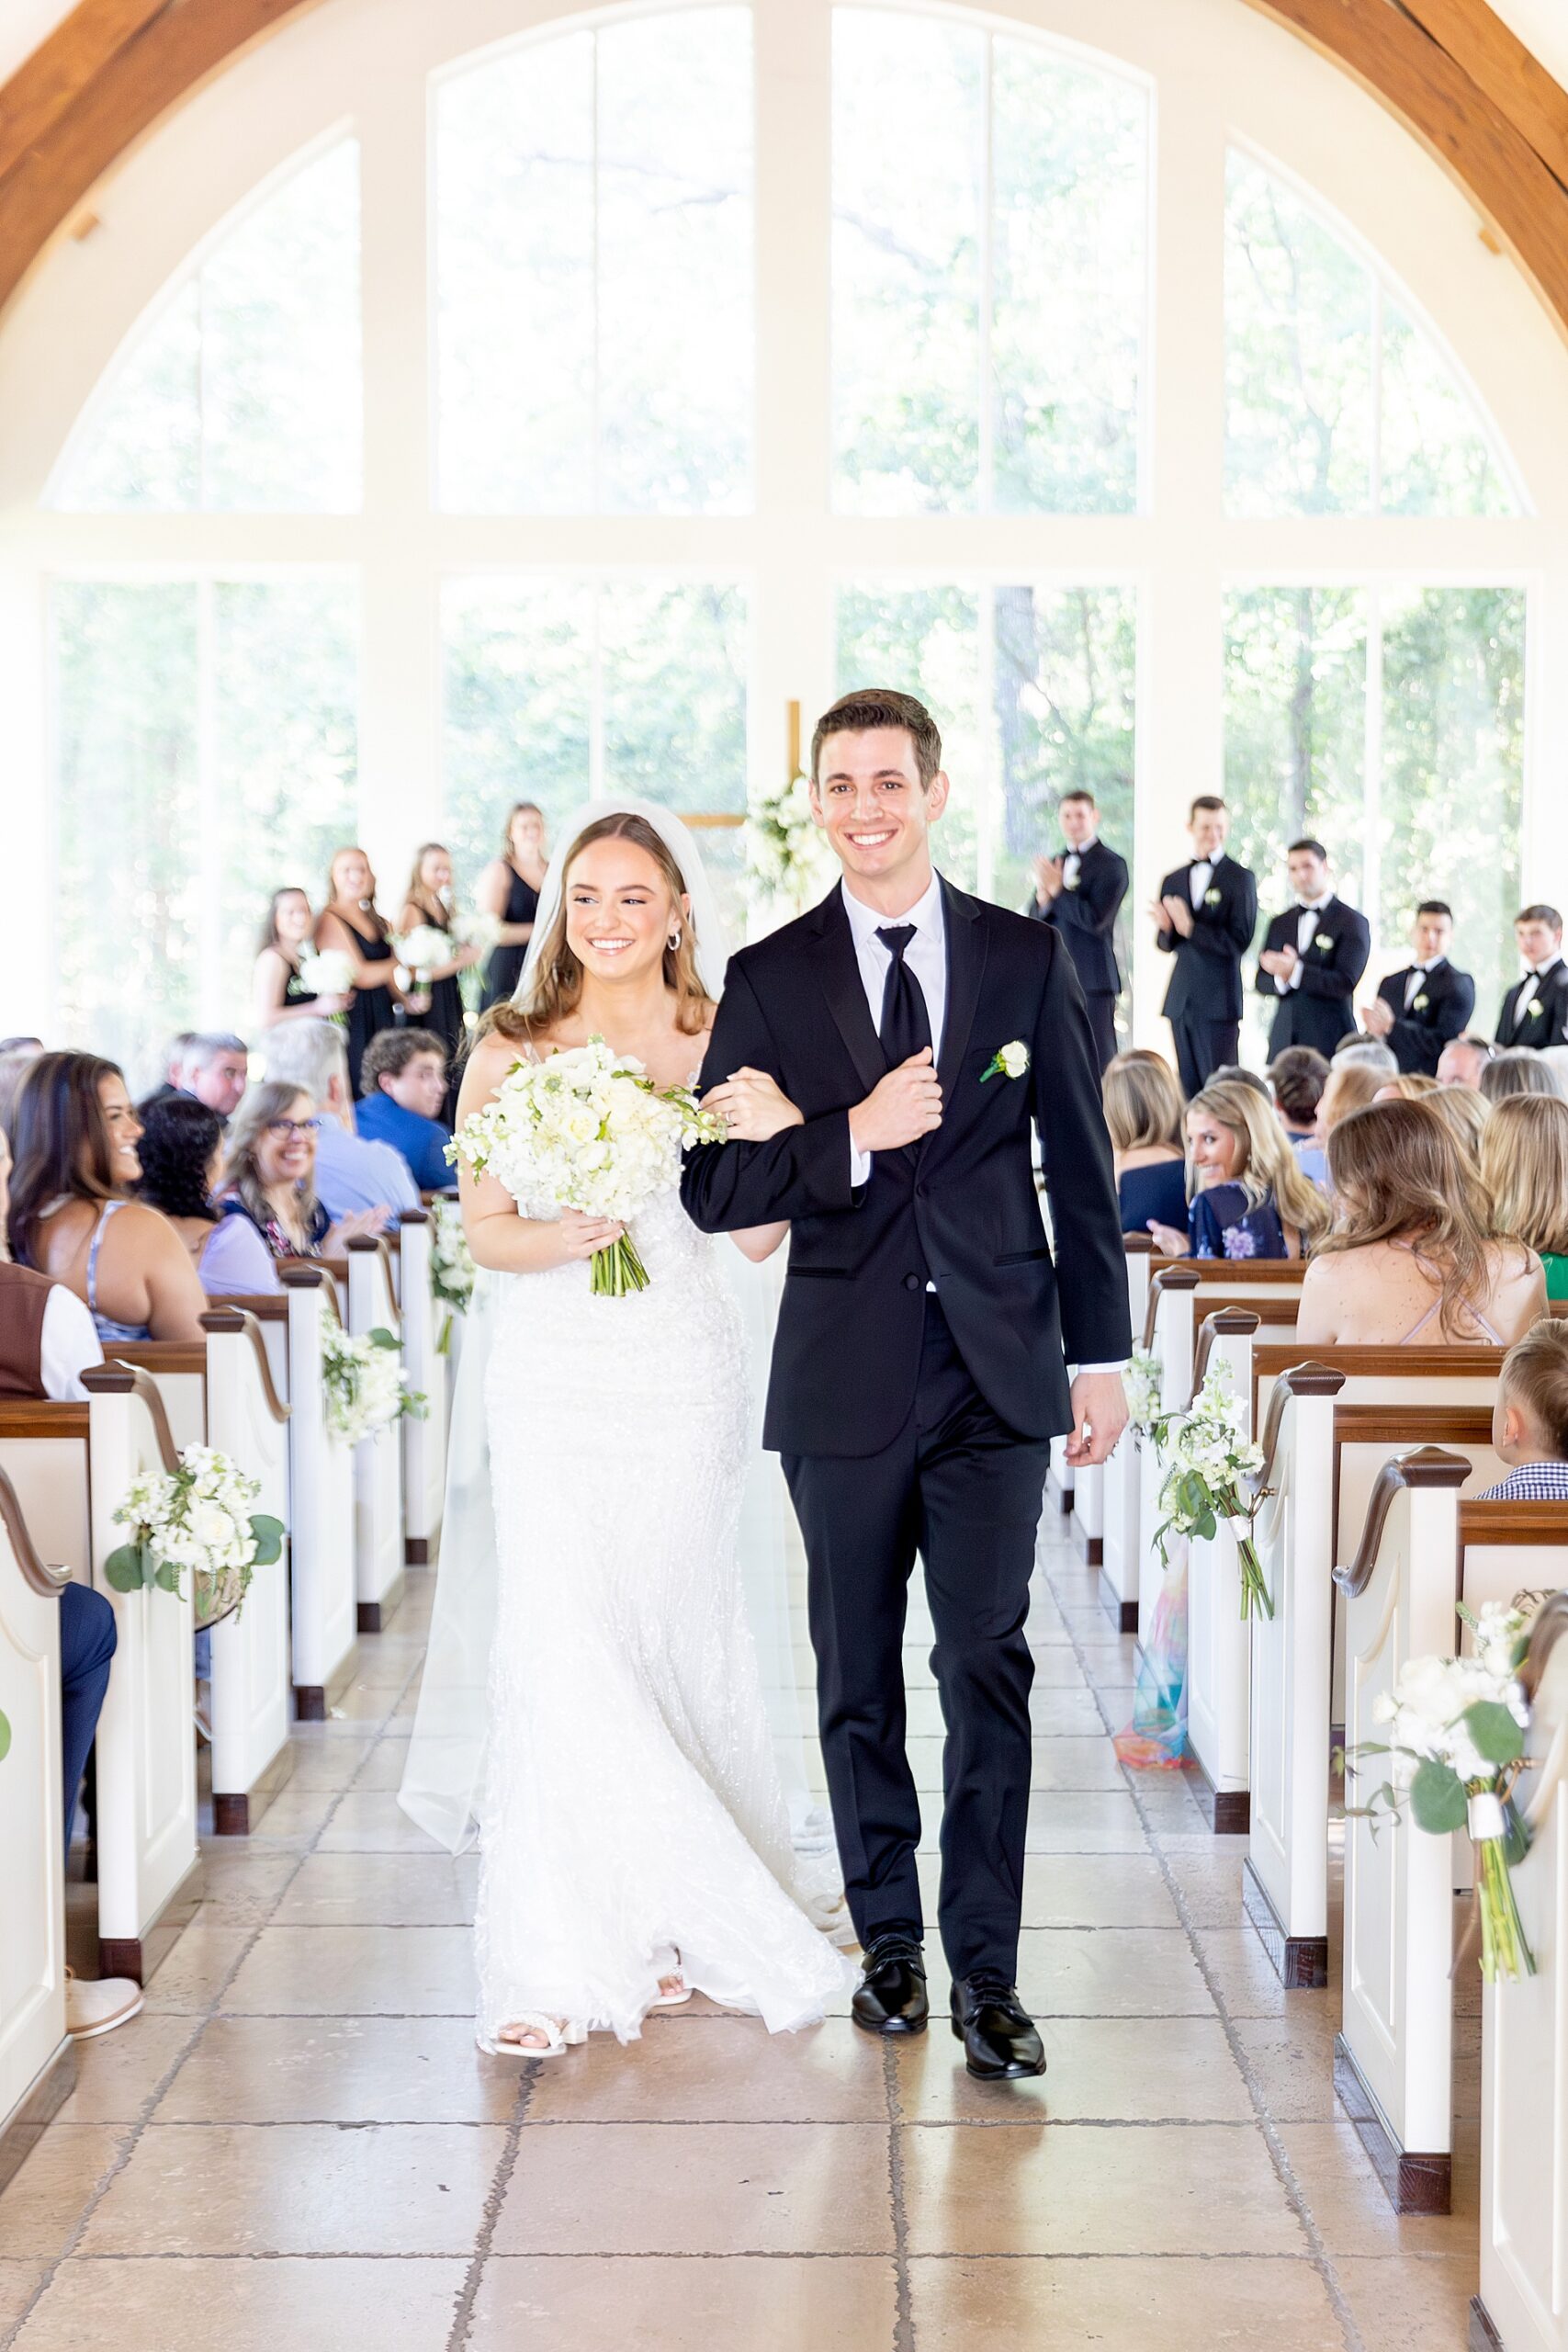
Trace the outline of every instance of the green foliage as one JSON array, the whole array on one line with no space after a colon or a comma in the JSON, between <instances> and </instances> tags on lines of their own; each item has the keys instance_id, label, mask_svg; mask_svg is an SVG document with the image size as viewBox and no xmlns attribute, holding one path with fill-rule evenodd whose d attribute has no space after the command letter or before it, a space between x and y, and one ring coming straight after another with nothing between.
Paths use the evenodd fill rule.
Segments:
<instances>
[{"instance_id":1,"label":"green foliage","mask_svg":"<svg viewBox=\"0 0 1568 2352\"><path fill-rule=\"evenodd\" d=\"M12 1742L12 1728L8 1719L4 1713L0 1710L0 1762L4 1761L9 1751Z\"/></svg>"},{"instance_id":2,"label":"green foliage","mask_svg":"<svg viewBox=\"0 0 1568 2352\"><path fill-rule=\"evenodd\" d=\"M1428 1834L1445 1834L1461 1829L1466 1826L1468 1806L1465 1786L1452 1768L1431 1758L1421 1758L1410 1783L1411 1810L1417 1826Z\"/></svg>"},{"instance_id":3,"label":"green foliage","mask_svg":"<svg viewBox=\"0 0 1568 2352\"><path fill-rule=\"evenodd\" d=\"M257 1545L253 1566L269 1566L280 1557L285 1529L282 1521L267 1514L256 1514L252 1517L250 1525Z\"/></svg>"},{"instance_id":4,"label":"green foliage","mask_svg":"<svg viewBox=\"0 0 1568 2352\"><path fill-rule=\"evenodd\" d=\"M123 1593L135 1591L152 1581L152 1563L145 1546L137 1542L119 1546L107 1556L104 1563L104 1574L112 1589Z\"/></svg>"},{"instance_id":5,"label":"green foliage","mask_svg":"<svg viewBox=\"0 0 1568 2352\"><path fill-rule=\"evenodd\" d=\"M1462 1719L1478 1753L1492 1764L1503 1765L1519 1760L1524 1752L1522 1732L1510 1709L1497 1701L1477 1701L1466 1709Z\"/></svg>"}]
</instances>

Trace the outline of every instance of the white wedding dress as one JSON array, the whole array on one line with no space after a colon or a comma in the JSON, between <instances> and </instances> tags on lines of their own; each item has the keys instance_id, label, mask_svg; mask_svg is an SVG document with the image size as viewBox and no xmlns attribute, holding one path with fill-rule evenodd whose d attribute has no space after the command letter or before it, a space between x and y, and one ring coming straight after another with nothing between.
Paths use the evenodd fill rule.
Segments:
<instances>
[{"instance_id":1,"label":"white wedding dress","mask_svg":"<svg viewBox=\"0 0 1568 2352\"><path fill-rule=\"evenodd\" d=\"M500 2030L531 2011L634 2039L667 1973L781 2031L819 2018L852 1973L796 1903L790 1828L735 1553L750 1433L746 1353L736 1304L708 1240L688 1221L672 1187L634 1220L650 1287L621 1300L592 1297L587 1262L498 1279L485 1397L499 1568L495 1639L490 1655L488 1755L478 1808L482 1857L476 1925L479 2042L494 2050Z\"/></svg>"}]
</instances>

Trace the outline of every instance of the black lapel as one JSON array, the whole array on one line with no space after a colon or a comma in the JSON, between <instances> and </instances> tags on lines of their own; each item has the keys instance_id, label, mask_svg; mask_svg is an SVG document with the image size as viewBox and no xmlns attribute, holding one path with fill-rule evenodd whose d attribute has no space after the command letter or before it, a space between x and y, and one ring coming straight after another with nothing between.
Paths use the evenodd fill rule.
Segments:
<instances>
[{"instance_id":1,"label":"black lapel","mask_svg":"<svg viewBox=\"0 0 1568 2352\"><path fill-rule=\"evenodd\" d=\"M987 952L987 941L977 901L956 889L942 876L941 887L944 918L948 982L942 1041L938 1065L945 1110L953 1102L973 1024ZM998 1038L997 1046L1008 1041Z\"/></svg>"},{"instance_id":2,"label":"black lapel","mask_svg":"<svg viewBox=\"0 0 1568 2352\"><path fill-rule=\"evenodd\" d=\"M836 885L817 910L818 939L817 953L818 977L829 1009L861 1080L869 1094L886 1072L886 1062L868 1006L852 933L840 887Z\"/></svg>"}]
</instances>

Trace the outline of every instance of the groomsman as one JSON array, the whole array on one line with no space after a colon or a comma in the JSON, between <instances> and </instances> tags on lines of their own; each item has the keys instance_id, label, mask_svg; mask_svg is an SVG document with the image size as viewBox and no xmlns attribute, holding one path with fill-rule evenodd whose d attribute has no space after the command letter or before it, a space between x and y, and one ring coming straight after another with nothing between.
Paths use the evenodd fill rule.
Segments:
<instances>
[{"instance_id":1,"label":"groomsman","mask_svg":"<svg viewBox=\"0 0 1568 2352\"><path fill-rule=\"evenodd\" d=\"M1167 876L1152 910L1157 947L1176 959L1162 1012L1172 1026L1181 1084L1189 1097L1197 1094L1216 1067L1237 1060L1243 998L1241 967L1258 921L1255 875L1224 854L1230 817L1224 802L1216 796L1200 796L1190 804L1189 828L1194 854L1190 863Z\"/></svg>"},{"instance_id":2,"label":"groomsman","mask_svg":"<svg viewBox=\"0 0 1568 2352\"><path fill-rule=\"evenodd\" d=\"M1524 907L1515 924L1516 938L1526 972L1507 992L1499 1017L1495 1039L1498 1047L1523 1046L1537 1048L1568 1043L1568 967L1562 956L1562 916L1553 907L1539 903Z\"/></svg>"},{"instance_id":3,"label":"groomsman","mask_svg":"<svg viewBox=\"0 0 1568 2352\"><path fill-rule=\"evenodd\" d=\"M1454 967L1449 960L1454 928L1451 910L1446 902L1429 899L1417 906L1411 935L1415 959L1411 965L1382 979L1376 999L1360 1007L1361 1026L1371 1036L1386 1042L1395 1056L1401 1071L1436 1075L1444 1046L1466 1032L1473 1009L1475 990L1472 977Z\"/></svg>"},{"instance_id":4,"label":"groomsman","mask_svg":"<svg viewBox=\"0 0 1568 2352\"><path fill-rule=\"evenodd\" d=\"M1029 914L1059 928L1082 987L1101 1073L1116 1053L1114 1011L1122 982L1114 950L1114 926L1131 878L1125 860L1099 839L1099 809L1092 792L1079 787L1066 794L1059 804L1059 820L1066 848L1055 856L1040 856L1034 862L1036 886Z\"/></svg>"},{"instance_id":5,"label":"groomsman","mask_svg":"<svg viewBox=\"0 0 1568 2352\"><path fill-rule=\"evenodd\" d=\"M1292 842L1287 854L1288 873L1296 903L1270 922L1259 957L1257 986L1260 995L1277 1004L1268 1051L1270 1061L1290 1045L1310 1045L1331 1059L1339 1042L1356 1032L1355 992L1370 957L1370 927L1361 913L1340 900L1331 888L1326 849L1314 839Z\"/></svg>"}]
</instances>

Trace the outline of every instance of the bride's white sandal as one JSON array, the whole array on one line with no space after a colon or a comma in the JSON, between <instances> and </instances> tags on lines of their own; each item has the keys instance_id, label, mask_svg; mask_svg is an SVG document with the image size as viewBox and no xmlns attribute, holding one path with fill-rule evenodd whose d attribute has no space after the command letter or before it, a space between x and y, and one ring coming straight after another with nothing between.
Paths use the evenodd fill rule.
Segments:
<instances>
[{"instance_id":1,"label":"bride's white sandal","mask_svg":"<svg viewBox=\"0 0 1568 2352\"><path fill-rule=\"evenodd\" d=\"M660 1991L650 2005L652 2008L671 2008L684 2005L692 1999L694 1988L684 1983L683 1978L676 1972L669 1972L659 1978ZM666 1992L666 1986L673 1988Z\"/></svg>"},{"instance_id":2,"label":"bride's white sandal","mask_svg":"<svg viewBox=\"0 0 1568 2352\"><path fill-rule=\"evenodd\" d=\"M583 2043L587 2032L582 2026L539 2012L523 2012L508 2022L508 2028L496 2035L498 2054L516 2056L523 2059L553 2057L563 2053L567 2048ZM545 2037L542 2041L526 2042L516 2038L520 2032L529 2032Z\"/></svg>"}]
</instances>

